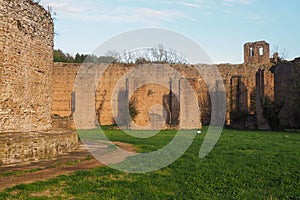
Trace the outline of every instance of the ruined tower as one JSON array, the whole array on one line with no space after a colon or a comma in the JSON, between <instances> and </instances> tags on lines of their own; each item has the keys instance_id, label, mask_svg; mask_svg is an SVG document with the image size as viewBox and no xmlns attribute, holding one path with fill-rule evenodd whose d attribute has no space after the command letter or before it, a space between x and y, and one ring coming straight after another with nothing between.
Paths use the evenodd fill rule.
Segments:
<instances>
[{"instance_id":1,"label":"ruined tower","mask_svg":"<svg viewBox=\"0 0 300 200\"><path fill-rule=\"evenodd\" d=\"M51 158L64 153L71 151L77 147L78 141L78 137L75 132L68 130L52 130L51 110L52 98L51 80L53 68L53 40L54 36L53 21L50 13L37 3L30 0L14 1L16 0L0 0L0 165L28 162Z\"/></svg>"},{"instance_id":2,"label":"ruined tower","mask_svg":"<svg viewBox=\"0 0 300 200\"><path fill-rule=\"evenodd\" d=\"M0 56L0 132L23 132L48 130L51 126L51 117L50 119L52 97L51 99L51 79L53 64L53 39L54 35L53 26L53 21L49 13L39 5L28 0L24 1L18 1L0 0Z\"/></svg>"},{"instance_id":3,"label":"ruined tower","mask_svg":"<svg viewBox=\"0 0 300 200\"><path fill-rule=\"evenodd\" d=\"M244 46L244 63L249 64L269 64L270 62L270 50L269 45L267 42L263 41L257 41L259 42L254 42L246 43Z\"/></svg>"}]
</instances>

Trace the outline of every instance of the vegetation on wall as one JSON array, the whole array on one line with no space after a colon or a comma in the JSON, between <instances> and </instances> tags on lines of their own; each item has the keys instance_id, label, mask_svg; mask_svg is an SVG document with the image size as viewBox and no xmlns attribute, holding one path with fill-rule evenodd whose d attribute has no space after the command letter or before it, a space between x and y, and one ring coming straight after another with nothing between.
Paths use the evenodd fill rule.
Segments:
<instances>
[{"instance_id":1,"label":"vegetation on wall","mask_svg":"<svg viewBox=\"0 0 300 200\"><path fill-rule=\"evenodd\" d=\"M138 111L136 107L136 103L135 100L133 100L129 102L129 113L131 120L133 120L134 121L136 116L137 116L139 112Z\"/></svg>"},{"instance_id":2,"label":"vegetation on wall","mask_svg":"<svg viewBox=\"0 0 300 200\"><path fill-rule=\"evenodd\" d=\"M267 96L266 97L262 99L263 115L268 121L268 123L271 129L274 130L279 130L281 129L280 122L279 114L281 110L282 106L283 108L283 103L278 104L273 101Z\"/></svg>"}]
</instances>

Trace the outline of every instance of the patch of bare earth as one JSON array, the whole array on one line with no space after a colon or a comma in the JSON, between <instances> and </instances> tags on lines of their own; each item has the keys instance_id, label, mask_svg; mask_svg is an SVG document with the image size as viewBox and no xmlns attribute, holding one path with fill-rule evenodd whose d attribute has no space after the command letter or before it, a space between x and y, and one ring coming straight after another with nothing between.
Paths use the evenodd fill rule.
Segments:
<instances>
[{"instance_id":1,"label":"patch of bare earth","mask_svg":"<svg viewBox=\"0 0 300 200\"><path fill-rule=\"evenodd\" d=\"M51 179L60 175L67 175L79 170L83 170L92 169L101 166L105 165L99 161L92 156L90 152L86 149L84 145L80 144L77 150L73 152L56 158L52 160L47 160L19 165L4 166L0 166L0 191L3 191L4 189L12 187L19 184L24 184ZM121 149L130 152L122 155L122 151L118 149L111 151L104 152L102 156L110 157L115 158L113 157L119 158L111 160L111 164L121 162L129 156L135 155L136 150L133 145L125 143L119 142L112 142ZM109 162L104 164L110 164Z\"/></svg>"}]
</instances>

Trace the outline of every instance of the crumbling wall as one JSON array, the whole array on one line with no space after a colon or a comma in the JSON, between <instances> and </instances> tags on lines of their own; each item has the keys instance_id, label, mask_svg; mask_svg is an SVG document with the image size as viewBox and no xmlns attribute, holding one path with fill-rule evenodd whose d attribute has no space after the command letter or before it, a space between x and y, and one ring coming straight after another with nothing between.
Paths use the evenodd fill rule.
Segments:
<instances>
[{"instance_id":1,"label":"crumbling wall","mask_svg":"<svg viewBox=\"0 0 300 200\"><path fill-rule=\"evenodd\" d=\"M268 70L263 70L259 69L256 74L256 109L257 125L259 130L269 130L271 129L268 123L268 121L264 118L263 107L263 103L265 102L266 98L269 98L272 102L274 99L274 75Z\"/></svg>"},{"instance_id":2,"label":"crumbling wall","mask_svg":"<svg viewBox=\"0 0 300 200\"><path fill-rule=\"evenodd\" d=\"M169 104L169 88L164 87L160 85L154 84L148 84L139 88L134 92L130 98L130 101L137 111L138 113L134 120L136 125L140 127L148 127L148 129L158 129L165 125L167 121L168 116L172 114ZM160 117L160 121L164 124L156 123L157 119L158 121ZM157 115L156 119L150 118L156 114Z\"/></svg>"},{"instance_id":3,"label":"crumbling wall","mask_svg":"<svg viewBox=\"0 0 300 200\"><path fill-rule=\"evenodd\" d=\"M15 0L0 0L0 165L36 161L40 159L47 159L73 150L77 148L78 138L77 134L71 131L65 130L61 130L53 131L51 121L52 87L51 86L53 63L53 39L54 35L53 26L53 21L49 12L42 7L30 0L17 1Z\"/></svg>"},{"instance_id":4,"label":"crumbling wall","mask_svg":"<svg viewBox=\"0 0 300 200\"><path fill-rule=\"evenodd\" d=\"M143 77L140 78L131 76L126 83L126 78L121 78L134 69L137 65L111 64L103 73L97 86L95 107L96 116L101 125L110 125L116 122L113 116L112 102L116 106L115 110L120 111L114 116L118 118L126 118L127 114L125 113L126 107L123 103L119 104L120 99L113 97L113 92L118 85L122 94L133 90L133 86L140 82L144 82ZM216 65L223 80L224 85L227 98L226 105L227 109L226 120L227 124L230 124L230 114L232 110L232 104L235 103L235 110L242 110L251 114L254 114L255 101L252 100L256 90L256 73L259 68L267 70L271 67L271 64L266 65L256 64L244 64L238 65L226 64ZM205 80L214 83L216 80L216 74L211 70L209 65L198 66L186 65L167 65L176 71L189 82L198 98L198 102L201 112L201 119L204 124L209 124L211 116L210 99L209 91ZM149 109L155 104L160 104L167 112L170 105L170 77L167 71L159 73L162 75L161 81L165 82L168 88L151 84L137 89L133 95L128 97L128 101L135 100L136 108L138 112L136 119L137 125L146 126L150 121ZM72 83L74 83L79 64L63 64L55 63L53 72L54 82L53 88L54 92L53 105L53 114L57 114L63 116L70 116L72 109L71 110L72 101L71 95L73 88ZM172 113L172 126L179 122L179 105L180 99L176 99L175 96L180 96L178 90L179 85L178 80L173 79L172 84ZM237 99L232 100L232 80L236 77L241 77L239 84L240 94L234 96L240 100L237 106ZM150 65L148 75L155 73ZM160 109L159 111L162 116L167 115ZM167 122L171 120L167 116L164 120ZM155 120L159 118L154 116ZM270 83L266 82L267 86Z\"/></svg>"},{"instance_id":5,"label":"crumbling wall","mask_svg":"<svg viewBox=\"0 0 300 200\"><path fill-rule=\"evenodd\" d=\"M151 114L149 110L153 104L160 104L164 109L158 109L159 113L153 114L153 119L165 120L167 124L172 125L178 124L180 120L181 105L189 105L188 100L176 99L176 97L180 96L180 92L184 94L187 91L180 91L180 86L180 81L170 75L169 70L164 70L158 73L160 76L159 80L155 75L157 72L155 65L148 64L148 71L140 76L132 76L124 79L124 76L138 66L133 64L111 64L103 73L98 83L95 98L96 116L101 125L107 125L114 124L116 119L122 124L128 124L128 106L128 102L134 100L138 111L135 121L142 126L146 126L151 120ZM254 115L257 111L256 106L256 101L262 97L257 95L256 76L257 69L268 70L272 67L270 60L269 44L264 41L259 42L247 43L244 46L245 63L237 65L229 64L222 64L214 66L218 69L221 76L222 80L218 80L217 73L212 65L164 65L176 71L188 81L197 97L201 115L201 119L204 124L209 124L211 121L211 112L220 108L211 108L211 96L225 92L226 96L226 124L231 125L231 113L235 112ZM70 94L72 89L68 83L73 83L75 78L78 65L72 64L64 64L64 66L73 70L63 69L55 66L63 64L55 64L54 71L55 80L54 91L56 98L53 105L53 113L64 116L69 116L71 112L72 99ZM265 72L263 82L258 82L263 84L264 95L273 98L273 84L271 75ZM145 82L145 77L149 78L153 77L169 86L160 88L154 84L134 89L134 85ZM112 96L117 84L119 88L118 95ZM221 86L223 80L225 91L220 91L217 85ZM130 96L130 92L136 89L133 97ZM193 121L191 118L184 121ZM112 114L115 109L116 111L115 115ZM68 80L67 84L63 81ZM165 108L166 113L162 112ZM61 74L59 71L65 71ZM58 91L60 87L62 91Z\"/></svg>"},{"instance_id":6,"label":"crumbling wall","mask_svg":"<svg viewBox=\"0 0 300 200\"><path fill-rule=\"evenodd\" d=\"M275 85L275 103L279 105L282 104L283 106L280 112L279 116L281 125L288 127L300 127L300 111L292 105L292 101L293 95L299 95L299 91L296 90L296 88L293 88L293 84L299 84L300 64L300 60L299 58L289 62L283 62L279 63L274 67Z\"/></svg>"},{"instance_id":7,"label":"crumbling wall","mask_svg":"<svg viewBox=\"0 0 300 200\"><path fill-rule=\"evenodd\" d=\"M253 64L269 64L270 62L270 50L269 45L267 42L263 41L260 41L256 42L250 42L245 44L244 47L244 63Z\"/></svg>"},{"instance_id":8,"label":"crumbling wall","mask_svg":"<svg viewBox=\"0 0 300 200\"><path fill-rule=\"evenodd\" d=\"M53 60L53 21L49 13L40 6L29 0L20 1L12 0L0 0L0 98L0 132L14 132L39 131L51 128L51 120L50 116L51 110L51 102L52 93L50 84L51 80Z\"/></svg>"},{"instance_id":9,"label":"crumbling wall","mask_svg":"<svg viewBox=\"0 0 300 200\"><path fill-rule=\"evenodd\" d=\"M52 131L50 132L31 132L27 134L21 133L4 133L0 135L0 166L8 164L29 162L36 161L43 159L48 159L74 150L77 148L78 140L78 136L71 131Z\"/></svg>"},{"instance_id":10,"label":"crumbling wall","mask_svg":"<svg viewBox=\"0 0 300 200\"><path fill-rule=\"evenodd\" d=\"M122 64L120 65L116 64L112 64L104 71L101 77L97 86L96 97L96 108L97 116L98 120L101 125L110 125L115 123L112 106L112 101L117 101L113 104L118 107L119 106L118 101L123 100L116 98L112 99L113 93L114 90L117 89L117 84L126 73L133 69L134 65L128 65ZM119 89L123 90L124 93L126 90L126 80L122 80L124 81L118 85ZM120 117L124 118L123 115L125 111L126 113L126 109L123 109L122 115L121 113L114 113L117 115L114 117ZM126 108L125 102L123 102L124 107L122 108ZM116 110L121 110L118 108L116 108Z\"/></svg>"},{"instance_id":11,"label":"crumbling wall","mask_svg":"<svg viewBox=\"0 0 300 200\"><path fill-rule=\"evenodd\" d=\"M71 116L72 114L72 107L74 110L74 100L72 96L74 97L74 92L73 94L76 75L79 69L80 65L81 64L77 64L71 63L73 64L61 63L54 63L53 71L52 76L52 114L54 115L58 115L64 117Z\"/></svg>"},{"instance_id":12,"label":"crumbling wall","mask_svg":"<svg viewBox=\"0 0 300 200\"><path fill-rule=\"evenodd\" d=\"M163 129L171 126L175 126L179 125L178 128L186 129L201 128L200 115L196 106L198 106L198 102L196 88L196 78L191 79L184 73L180 73L179 66L164 64L145 64L145 65L137 67L130 75L128 79L128 91L130 96L134 90L134 95L133 97L136 101L136 109L140 112L136 118L137 124L141 124L145 129ZM185 72L192 76L192 74L196 77L197 71L190 66L181 66ZM189 72L195 72L194 74Z\"/></svg>"},{"instance_id":13,"label":"crumbling wall","mask_svg":"<svg viewBox=\"0 0 300 200\"><path fill-rule=\"evenodd\" d=\"M76 77L74 88L74 93L73 98L74 96L75 104L74 102L75 107L73 115L74 116L75 124L77 129L89 129L96 128L97 123L96 107L97 103L96 102L96 92L99 80L105 69L106 65L104 64L97 65L90 63L85 63L79 70Z\"/></svg>"},{"instance_id":14,"label":"crumbling wall","mask_svg":"<svg viewBox=\"0 0 300 200\"><path fill-rule=\"evenodd\" d=\"M217 66L223 79L224 84L226 92L227 104L227 113L226 117L227 125L231 125L231 117L230 119L231 112L240 111L245 114L255 114L256 110L256 101L257 103L256 96L256 73L260 68L265 70L269 70L272 66L272 64L264 64L266 65L258 64L240 64L236 65L228 64L222 64ZM247 124L244 125L247 126Z\"/></svg>"}]
</instances>

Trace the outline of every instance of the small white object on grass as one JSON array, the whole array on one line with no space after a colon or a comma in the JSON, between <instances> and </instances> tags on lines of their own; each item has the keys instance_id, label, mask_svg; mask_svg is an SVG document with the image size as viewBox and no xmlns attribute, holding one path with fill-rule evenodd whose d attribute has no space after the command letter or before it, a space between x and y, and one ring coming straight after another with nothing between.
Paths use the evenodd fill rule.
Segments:
<instances>
[{"instance_id":1,"label":"small white object on grass","mask_svg":"<svg viewBox=\"0 0 300 200\"><path fill-rule=\"evenodd\" d=\"M197 134L201 134L202 133L200 129L198 129L197 132Z\"/></svg>"}]
</instances>

